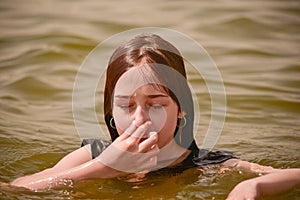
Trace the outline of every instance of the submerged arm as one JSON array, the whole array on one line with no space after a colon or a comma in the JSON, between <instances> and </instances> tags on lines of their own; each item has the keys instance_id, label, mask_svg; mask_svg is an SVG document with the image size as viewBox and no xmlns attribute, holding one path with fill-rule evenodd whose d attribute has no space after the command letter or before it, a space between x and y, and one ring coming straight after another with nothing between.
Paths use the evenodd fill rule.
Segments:
<instances>
[{"instance_id":1,"label":"submerged arm","mask_svg":"<svg viewBox=\"0 0 300 200\"><path fill-rule=\"evenodd\" d=\"M270 166L266 166L260 165L256 163L252 163L250 162L237 159L230 159L226 161L222 164L222 165L226 167L233 167L238 169L247 171L256 173L260 175L272 173L277 171L280 169L276 169Z\"/></svg>"},{"instance_id":2,"label":"submerged arm","mask_svg":"<svg viewBox=\"0 0 300 200\"><path fill-rule=\"evenodd\" d=\"M151 124L149 121L137 127L134 123L124 132L128 132L121 135L108 147L95 159L91 159L91 153L84 147L71 153L65 157L52 168L43 171L39 173L19 178L12 182L11 185L16 186L25 187L31 189L36 190L60 186L60 185L64 185L64 180L78 180L92 178L110 178L137 172L156 167L157 163L157 156L159 152L157 145L157 134L153 134L148 138L141 142L140 139Z\"/></svg>"},{"instance_id":3,"label":"submerged arm","mask_svg":"<svg viewBox=\"0 0 300 200\"><path fill-rule=\"evenodd\" d=\"M232 190L227 199L230 200L241 200L245 199L254 200L258 198L263 196L274 195L278 194L293 188L300 185L300 168L294 169L276 169L272 167L268 166L263 166L258 164L240 160L236 159L231 159L223 163L224 166L235 167L239 169L254 172L264 176L254 178L244 181L240 183Z\"/></svg>"},{"instance_id":4,"label":"submerged arm","mask_svg":"<svg viewBox=\"0 0 300 200\"><path fill-rule=\"evenodd\" d=\"M247 180L240 183L232 190L226 200L241 200L245 199L250 200L254 200L260 197L279 194L300 185L300 169L282 169L273 173Z\"/></svg>"},{"instance_id":5,"label":"submerged arm","mask_svg":"<svg viewBox=\"0 0 300 200\"><path fill-rule=\"evenodd\" d=\"M88 178L107 178L115 176L119 174L118 171L112 169L92 159L90 152L84 147L81 148L70 153L57 163L54 167L50 168L38 173L19 178L10 183L13 186L24 187L29 189L36 190L59 186L60 184L64 184L63 180L78 180Z\"/></svg>"}]
</instances>

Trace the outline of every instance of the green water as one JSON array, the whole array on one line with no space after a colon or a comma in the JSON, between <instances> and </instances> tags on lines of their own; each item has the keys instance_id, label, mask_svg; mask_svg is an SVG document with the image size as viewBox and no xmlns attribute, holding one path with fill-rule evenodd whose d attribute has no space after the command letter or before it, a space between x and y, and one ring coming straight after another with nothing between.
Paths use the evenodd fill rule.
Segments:
<instances>
[{"instance_id":1,"label":"green water","mask_svg":"<svg viewBox=\"0 0 300 200\"><path fill-rule=\"evenodd\" d=\"M67 153L80 146L80 139L74 127L72 112L72 91L76 73L85 57L99 43L114 34L132 28L151 26L170 28L190 36L204 46L220 70L227 91L227 113L225 125L222 134L215 148L231 150L245 160L280 168L300 167L300 128L299 124L300 116L300 1L266 1L221 0L203 1L161 1L157 0L139 1L99 1L93 0L85 1L1 0L0 5L0 178L1 182L8 182L18 177L36 172L52 166ZM206 169L190 169L181 174L170 177L166 175L145 178L141 180L120 180L116 179L79 182L62 189L57 189L39 193L13 188L0 188L0 199L182 199L224 199L233 187L239 182L256 175L231 171L220 173L218 168L210 167ZM208 106L210 100L208 95L198 88L194 89L199 97L201 116L201 130L205 130L210 117ZM271 199L298 199L300 195L298 188Z\"/></svg>"}]
</instances>

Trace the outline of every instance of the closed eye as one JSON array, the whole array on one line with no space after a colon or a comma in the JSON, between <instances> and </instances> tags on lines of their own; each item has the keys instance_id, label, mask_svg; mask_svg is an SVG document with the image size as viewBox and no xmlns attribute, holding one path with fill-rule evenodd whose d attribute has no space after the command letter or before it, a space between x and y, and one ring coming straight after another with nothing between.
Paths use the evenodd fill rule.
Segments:
<instances>
[{"instance_id":1,"label":"closed eye","mask_svg":"<svg viewBox=\"0 0 300 200\"><path fill-rule=\"evenodd\" d=\"M117 106L123 109L127 109L133 107L135 105L119 105Z\"/></svg>"},{"instance_id":2,"label":"closed eye","mask_svg":"<svg viewBox=\"0 0 300 200\"><path fill-rule=\"evenodd\" d=\"M163 108L163 106L159 104L154 104L150 106L155 109L159 109Z\"/></svg>"}]
</instances>

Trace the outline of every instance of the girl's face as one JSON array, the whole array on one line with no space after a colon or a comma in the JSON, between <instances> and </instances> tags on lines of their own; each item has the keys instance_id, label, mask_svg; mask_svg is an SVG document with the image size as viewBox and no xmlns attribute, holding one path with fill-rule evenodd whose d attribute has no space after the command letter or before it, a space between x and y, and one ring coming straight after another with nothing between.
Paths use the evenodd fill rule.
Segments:
<instances>
[{"instance_id":1,"label":"girl's face","mask_svg":"<svg viewBox=\"0 0 300 200\"><path fill-rule=\"evenodd\" d=\"M150 132L154 131L158 133L158 147L161 148L170 142L173 138L177 123L177 119L179 115L177 104L175 102L158 84L151 75L152 71L151 70L147 70L145 79L145 71L141 72L140 67L133 67L121 76L117 82L113 95L113 116L115 120L115 124L119 135L123 134L128 127L134 120L137 127L147 121L151 121L151 126L144 137L147 138Z\"/></svg>"}]
</instances>

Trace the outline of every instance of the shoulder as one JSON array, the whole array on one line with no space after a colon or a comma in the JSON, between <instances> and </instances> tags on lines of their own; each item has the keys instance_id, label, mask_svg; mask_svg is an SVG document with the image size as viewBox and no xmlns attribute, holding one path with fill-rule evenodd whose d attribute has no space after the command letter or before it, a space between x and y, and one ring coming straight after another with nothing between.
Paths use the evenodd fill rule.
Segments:
<instances>
[{"instance_id":1,"label":"shoulder","mask_svg":"<svg viewBox=\"0 0 300 200\"><path fill-rule=\"evenodd\" d=\"M239 157L237 156L232 152L224 150L213 150L201 149L195 152L194 153L193 163L198 166L200 166L210 164L220 164L230 159L239 159Z\"/></svg>"},{"instance_id":2,"label":"shoulder","mask_svg":"<svg viewBox=\"0 0 300 200\"><path fill-rule=\"evenodd\" d=\"M84 146L89 144L91 145L91 149L92 157L93 159L102 153L112 142L108 140L99 139L89 138L87 139L83 139L81 146Z\"/></svg>"}]
</instances>

